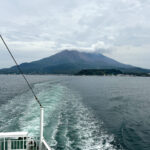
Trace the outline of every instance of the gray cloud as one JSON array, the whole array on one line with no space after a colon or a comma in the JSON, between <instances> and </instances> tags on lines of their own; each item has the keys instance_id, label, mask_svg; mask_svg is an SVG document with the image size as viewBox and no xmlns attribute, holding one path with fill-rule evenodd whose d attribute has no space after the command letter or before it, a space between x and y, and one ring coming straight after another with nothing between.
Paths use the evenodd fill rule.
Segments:
<instances>
[{"instance_id":1,"label":"gray cloud","mask_svg":"<svg viewBox=\"0 0 150 150\"><path fill-rule=\"evenodd\" d=\"M97 51L118 59L118 50L119 52L119 60L125 62L135 65L150 67L150 63L144 59L144 55L140 54L145 53L146 57L150 55L146 49L150 48L149 39L150 41L150 22L149 18L150 14L150 1L148 0L84 0L34 0L30 1L22 0L6 0L1 2L0 17L0 31L13 51L20 63L26 61L30 61L51 55L65 48L76 49L87 51ZM4 52L4 48L1 44L0 67L6 67L11 65L12 63ZM132 60L124 57L129 51L134 51L135 55ZM140 58L144 60L140 65L136 58ZM123 50L125 46L126 50Z\"/></svg>"}]
</instances>

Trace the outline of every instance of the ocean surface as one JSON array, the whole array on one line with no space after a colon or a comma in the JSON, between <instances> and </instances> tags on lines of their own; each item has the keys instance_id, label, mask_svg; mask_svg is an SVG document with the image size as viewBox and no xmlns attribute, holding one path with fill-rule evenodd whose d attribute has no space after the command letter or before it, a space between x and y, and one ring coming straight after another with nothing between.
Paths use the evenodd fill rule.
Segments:
<instances>
[{"instance_id":1,"label":"ocean surface","mask_svg":"<svg viewBox=\"0 0 150 150\"><path fill-rule=\"evenodd\" d=\"M40 76L36 75L34 76L27 76L27 77L38 97L45 109L44 135L53 150L150 150L150 78L138 77L117 77L111 76L107 77L89 76ZM9 131L28 131L33 136L39 136L39 107L30 91L21 76L17 75L0 75L0 132Z\"/></svg>"}]
</instances>

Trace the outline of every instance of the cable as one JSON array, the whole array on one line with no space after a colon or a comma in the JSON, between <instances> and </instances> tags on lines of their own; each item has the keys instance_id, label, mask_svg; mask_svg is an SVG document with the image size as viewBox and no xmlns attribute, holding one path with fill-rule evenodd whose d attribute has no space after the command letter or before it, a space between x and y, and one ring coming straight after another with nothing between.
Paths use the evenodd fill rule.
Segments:
<instances>
[{"instance_id":1,"label":"cable","mask_svg":"<svg viewBox=\"0 0 150 150\"><path fill-rule=\"evenodd\" d=\"M18 69L20 73L26 82L33 95L35 99L38 103L40 106L41 107L43 107L38 99L31 86L24 74L17 62L14 57L7 45L2 36L1 34L0 37L5 46L9 53L16 65L16 66Z\"/></svg>"}]
</instances>

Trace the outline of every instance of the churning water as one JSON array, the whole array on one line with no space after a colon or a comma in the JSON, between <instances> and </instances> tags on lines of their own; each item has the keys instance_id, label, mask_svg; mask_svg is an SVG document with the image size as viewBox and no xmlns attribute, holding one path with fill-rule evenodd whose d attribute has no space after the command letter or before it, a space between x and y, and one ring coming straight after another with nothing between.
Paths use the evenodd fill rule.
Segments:
<instances>
[{"instance_id":1,"label":"churning water","mask_svg":"<svg viewBox=\"0 0 150 150\"><path fill-rule=\"evenodd\" d=\"M44 136L50 145L54 150L150 150L150 78L136 77L99 77L93 76L91 77L85 76L27 76L31 84L39 99L45 108ZM27 131L34 136L39 136L39 107L25 83L21 77L16 75L0 75L0 131Z\"/></svg>"}]
</instances>

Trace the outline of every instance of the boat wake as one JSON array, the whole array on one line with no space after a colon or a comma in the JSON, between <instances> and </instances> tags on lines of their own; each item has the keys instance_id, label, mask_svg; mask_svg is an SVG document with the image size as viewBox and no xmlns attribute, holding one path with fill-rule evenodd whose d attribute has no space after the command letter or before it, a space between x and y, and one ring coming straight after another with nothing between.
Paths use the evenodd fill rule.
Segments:
<instances>
[{"instance_id":1,"label":"boat wake","mask_svg":"<svg viewBox=\"0 0 150 150\"><path fill-rule=\"evenodd\" d=\"M45 108L44 127L44 135L50 145L52 149L57 150L90 150L114 150L116 149L113 144L114 140L114 136L109 134L104 130L103 126L103 122L98 120L94 115L91 109L84 105L82 101L82 98L78 92L74 91L59 83L54 83L46 82L33 85L36 92L39 99ZM7 121L5 128L1 128L0 130L9 130L13 129L13 131L18 129L22 131L27 131L34 136L39 136L39 117L40 113L39 111L39 107L33 98L29 98L30 94L31 93L27 92L19 96L17 96L8 104L3 105L1 113L3 113L3 119ZM8 110L12 110L9 115ZM13 114L13 119L9 120L10 117L11 119ZM8 115L6 116L4 114Z\"/></svg>"}]
</instances>

